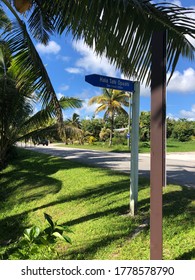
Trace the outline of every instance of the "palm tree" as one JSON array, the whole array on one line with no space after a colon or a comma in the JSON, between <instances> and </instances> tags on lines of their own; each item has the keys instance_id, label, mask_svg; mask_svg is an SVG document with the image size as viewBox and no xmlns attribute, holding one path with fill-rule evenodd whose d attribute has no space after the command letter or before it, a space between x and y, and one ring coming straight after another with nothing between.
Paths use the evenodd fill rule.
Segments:
<instances>
[{"instance_id":1,"label":"palm tree","mask_svg":"<svg viewBox=\"0 0 195 280\"><path fill-rule=\"evenodd\" d=\"M81 128L81 124L79 116L77 113L73 113L72 118L71 119L67 119L67 123L74 127L81 129L79 128Z\"/></svg>"},{"instance_id":2,"label":"palm tree","mask_svg":"<svg viewBox=\"0 0 195 280\"><path fill-rule=\"evenodd\" d=\"M23 122L27 119L32 112L32 105L30 102L30 98L32 94L32 89L26 85L27 90L25 93L24 88L18 88L16 85L16 78L12 67L11 60L11 55L7 46L5 42L1 42L0 49L0 169L4 166L7 159L12 146L18 134L22 127Z\"/></svg>"},{"instance_id":3,"label":"palm tree","mask_svg":"<svg viewBox=\"0 0 195 280\"><path fill-rule=\"evenodd\" d=\"M73 140L78 140L81 144L83 137L83 132L81 128L81 123L79 117L79 115L75 113L73 113L72 118L67 119L64 123L65 123L65 128L67 139L68 137L73 144Z\"/></svg>"},{"instance_id":4,"label":"palm tree","mask_svg":"<svg viewBox=\"0 0 195 280\"><path fill-rule=\"evenodd\" d=\"M96 113L103 111L105 111L104 118L105 119L109 118L111 127L110 132L110 137L109 146L113 145L112 144L112 141L114 125L114 119L117 115L122 113L123 114L127 115L127 113L123 107L121 106L129 106L129 95L126 93L122 91L115 90L109 89L103 89L103 93L99 96L95 96L90 99L88 104L91 105L96 103L99 105L95 112Z\"/></svg>"},{"instance_id":5,"label":"palm tree","mask_svg":"<svg viewBox=\"0 0 195 280\"><path fill-rule=\"evenodd\" d=\"M4 167L6 163L13 145L19 140L32 138L32 137L53 131L58 132L58 126L55 121L50 125L51 121L55 115L53 112L53 108L49 104L43 109L33 115L33 111L32 102L35 98L35 94L39 97L39 92L34 93L34 89L28 81L26 81L20 86L18 83L18 73L15 72L15 60L12 58L10 50L6 42L0 42L0 168ZM57 102L59 102L61 110L69 108L81 108L82 102L80 99L68 97L63 97ZM65 127L63 124L63 131L65 132ZM19 70L23 72L23 69Z\"/></svg>"},{"instance_id":6,"label":"palm tree","mask_svg":"<svg viewBox=\"0 0 195 280\"><path fill-rule=\"evenodd\" d=\"M25 23L14 8L13 3L20 11L24 11L21 6L21 10L18 5L19 4L25 5L30 1L24 0L13 1L3 0L2 1L10 11L15 18L15 21L10 22L10 21L3 25L4 31L1 35L1 39L7 42L14 59L12 66L17 77L17 84L20 88L25 87L26 82L31 87L34 92L38 91L40 94L39 99L42 103L43 109L49 107L53 114L55 114L58 120L59 128L59 132L62 133L63 131L63 119L62 110L58 99L48 74L36 49L29 34ZM41 42L46 43L49 38L45 30L52 30L51 26L45 26L44 21L41 31L38 27L41 19L36 17L35 21L37 25L36 30L37 33L41 32L40 38L32 32L30 24L29 27L32 34ZM1 5L0 7L0 13L5 16L5 12L3 10ZM34 18L34 13L30 15ZM32 5L27 5L29 7Z\"/></svg>"}]
</instances>

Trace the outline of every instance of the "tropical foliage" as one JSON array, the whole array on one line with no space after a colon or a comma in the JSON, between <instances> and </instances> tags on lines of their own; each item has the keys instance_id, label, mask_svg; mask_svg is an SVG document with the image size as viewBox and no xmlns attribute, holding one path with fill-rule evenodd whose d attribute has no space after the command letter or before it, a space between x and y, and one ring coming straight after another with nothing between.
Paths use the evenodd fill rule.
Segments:
<instances>
[{"instance_id":1,"label":"tropical foliage","mask_svg":"<svg viewBox=\"0 0 195 280\"><path fill-rule=\"evenodd\" d=\"M13 1L3 0L2 1L4 4L8 8L15 20L5 26L4 31L1 35L2 39L7 41L12 54L13 54L14 60L13 64L14 70L17 76L17 86L25 87L26 81L36 93L37 90L40 95L39 97L43 105L43 109L50 107L50 112L57 117L59 125L59 132L63 131L62 130L63 119L61 107L50 79L39 55L35 48L30 35L29 35L24 19L19 16L13 5ZM45 42L45 37L43 36L38 39L42 42ZM14 1L16 5L16 2L22 2L20 1ZM2 13L3 11L1 6ZM31 29L29 25L30 31ZM20 70L23 69L23 71Z\"/></svg>"},{"instance_id":2,"label":"tropical foliage","mask_svg":"<svg viewBox=\"0 0 195 280\"><path fill-rule=\"evenodd\" d=\"M32 99L32 88L26 84L26 92L24 88L16 87L16 77L12 67L11 59L11 55L5 43L1 43L0 48L0 168L3 167L8 158L10 154L10 151L17 138L22 133L23 129L23 125L26 120L32 112L32 104L30 101L30 96Z\"/></svg>"},{"instance_id":3,"label":"tropical foliage","mask_svg":"<svg viewBox=\"0 0 195 280\"><path fill-rule=\"evenodd\" d=\"M26 15L26 21L32 36L36 39L46 44L49 40L50 35L55 32L62 34L64 32L71 32L74 38L83 38L88 45L94 48L97 53L106 55L113 64L128 76L135 75L139 81L150 81L150 73L151 55L150 46L153 33L167 31L167 53L168 63L167 70L173 72L180 56L181 55L190 59L194 59L194 47L187 38L186 34L193 39L195 35L194 18L190 16L193 11L167 2L155 4L148 0L129 0L103 1L105 0L91 1L86 0L80 1L58 0L59 1L48 0L18 1L6 0L1 1L10 9L17 19L18 26L13 29L11 37L13 47L21 54L21 50L26 50L22 58L26 58L23 62L19 59L23 66L37 55L27 32L26 26L15 11L13 3L16 7L16 2L23 2L22 7L26 4L30 11ZM41 83L43 87L47 85L44 82L46 77L44 71L37 72L36 79ZM49 82L50 94L43 97L45 101L53 97L53 90ZM37 67L40 61L36 59L36 65L30 67ZM56 100L52 100L53 104ZM20 12L24 12L19 9Z\"/></svg>"},{"instance_id":4,"label":"tropical foliage","mask_svg":"<svg viewBox=\"0 0 195 280\"><path fill-rule=\"evenodd\" d=\"M150 68L151 58L150 45L152 36L155 31L160 32L167 30L167 47L168 65L167 70L175 71L174 70L180 55L182 55L192 60L194 48L185 35L193 37L195 33L194 26L194 19L189 15L194 11L167 2L156 4L148 0L126 0L106 1L102 0L94 1L74 1L64 0L58 1L46 0L38 1L32 1L31 11L27 19L30 30L34 37L46 42L48 41L49 35L52 31L56 31L61 34L65 31L71 31L74 37L78 38L82 37L88 45L92 46L100 54L105 53L110 60L127 75L136 75L140 81L150 80Z\"/></svg>"},{"instance_id":5,"label":"tropical foliage","mask_svg":"<svg viewBox=\"0 0 195 280\"><path fill-rule=\"evenodd\" d=\"M89 137L94 137L96 140L96 142L108 143L110 136L110 123L108 118L107 120L100 118L92 118L87 120L85 119L81 120L81 130L83 134L83 141L79 144L88 143ZM185 142L195 139L195 121L191 120L183 119L178 119L178 120L171 118L166 118L167 138L174 141ZM114 120L114 130L113 137L112 141L113 145L117 144L123 145L127 145L128 120L128 114L124 115L119 114ZM139 129L139 137L140 141L144 143L149 147L150 137L150 112L144 111L140 112ZM73 137L71 142L76 144L77 139Z\"/></svg>"},{"instance_id":6,"label":"tropical foliage","mask_svg":"<svg viewBox=\"0 0 195 280\"><path fill-rule=\"evenodd\" d=\"M15 59L12 58L10 50L6 42L1 42L0 45L0 168L2 168L6 163L10 155L10 151L12 150L12 146L19 140L32 138L36 139L38 137L45 136L53 131L57 135L58 129L56 121L53 117L52 107L48 106L33 115L33 101L40 101L40 95L38 91L35 94L34 89L28 81L18 85L18 71L15 71ZM60 109L75 108L81 107L82 101L76 98L72 98L62 97L59 101ZM63 125L64 139L66 135L66 126ZM20 72L24 71L21 67Z\"/></svg>"},{"instance_id":7,"label":"tropical foliage","mask_svg":"<svg viewBox=\"0 0 195 280\"><path fill-rule=\"evenodd\" d=\"M125 92L109 89L103 89L103 93L101 95L92 97L89 101L89 105L91 105L97 103L98 105L97 110L96 108L95 113L102 112L100 111L105 111L104 115L104 119L110 121L110 139L109 143L110 147L112 145L112 141L114 125L114 118L119 114L127 115L127 113L123 106L129 106L129 95Z\"/></svg>"}]
</instances>

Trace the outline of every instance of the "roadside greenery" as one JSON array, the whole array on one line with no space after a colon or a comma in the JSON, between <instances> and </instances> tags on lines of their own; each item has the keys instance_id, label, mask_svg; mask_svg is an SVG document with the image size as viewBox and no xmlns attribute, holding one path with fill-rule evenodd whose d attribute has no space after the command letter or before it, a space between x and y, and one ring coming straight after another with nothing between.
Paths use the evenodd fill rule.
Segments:
<instances>
[{"instance_id":1,"label":"roadside greenery","mask_svg":"<svg viewBox=\"0 0 195 280\"><path fill-rule=\"evenodd\" d=\"M110 136L111 128L110 123L108 119L98 119L94 118L86 120L79 120L79 124L80 134L72 134L70 138L67 137L66 144L77 147L105 150L116 151L128 151L127 143L128 123L128 116L124 114L117 114L114 119L114 125L113 129L114 131L112 141L112 145L110 148ZM195 151L195 121L190 121L186 119L180 119L178 120L167 118L167 151L173 152L175 151L180 152ZM140 116L139 127L139 133L140 139L139 152L149 152L150 148L150 112L141 112ZM77 114L77 120L80 118ZM51 140L55 142L55 138ZM130 128L130 135L131 133L131 126Z\"/></svg>"},{"instance_id":2,"label":"roadside greenery","mask_svg":"<svg viewBox=\"0 0 195 280\"><path fill-rule=\"evenodd\" d=\"M42 232L45 228L44 213L50 215L54 221L58 220L58 226L67 227L73 232L69 232L68 236L71 240L72 244L59 241L51 245L51 250L38 251L31 254L31 259L119 259L149 259L149 228L148 224L149 216L149 181L141 177L139 181L139 193L138 214L133 218L128 215L129 207L129 175L123 174L105 169L99 169L62 159L25 150L18 149L18 159L12 161L10 165L1 172L0 205L0 251L1 259L16 259L15 254L18 250L20 239L23 235L24 231L36 225ZM163 259L195 259L194 245L195 235L194 227L195 219L194 213L195 207L195 190L179 186L170 185L163 189L163 242L164 246Z\"/></svg>"},{"instance_id":3,"label":"roadside greenery","mask_svg":"<svg viewBox=\"0 0 195 280\"><path fill-rule=\"evenodd\" d=\"M51 251L54 256L58 257L58 253L54 248L53 244L54 244L59 240L66 242L71 244L71 240L67 235L63 235L63 232L72 232L68 227L59 225L58 226L57 222L54 222L51 216L46 213L44 213L44 217L47 222L48 222L48 226L44 229L43 230L38 226L35 225L29 228L25 228L23 235L19 240L17 247L14 254L13 253L13 258L24 260L25 259L32 259L35 254L37 255L41 254L43 258L47 253Z\"/></svg>"},{"instance_id":4,"label":"roadside greenery","mask_svg":"<svg viewBox=\"0 0 195 280\"><path fill-rule=\"evenodd\" d=\"M116 144L118 145L113 145L110 147L104 143L100 142L95 142L91 144L89 143L84 143L83 145L77 144L69 144L67 147L83 149L87 149L104 151L113 152L128 152L130 151L128 146L126 145ZM176 140L170 139L167 140L166 151L169 152L195 152L195 141L181 142ZM150 151L150 142L141 142L140 140L139 145L139 153L149 153ZM63 147L65 146L64 143L55 143L56 146Z\"/></svg>"},{"instance_id":5,"label":"roadside greenery","mask_svg":"<svg viewBox=\"0 0 195 280\"><path fill-rule=\"evenodd\" d=\"M129 102L130 102L129 98L129 94L123 91L108 89L104 88L101 95L95 96L90 99L88 104L90 105L97 104L98 106L94 113L96 113L104 111L104 120L109 123L110 127L109 134L109 146L112 146L114 128L115 116L120 115L128 116L128 115L127 111L122 107L125 106L127 107L130 106Z\"/></svg>"}]
</instances>

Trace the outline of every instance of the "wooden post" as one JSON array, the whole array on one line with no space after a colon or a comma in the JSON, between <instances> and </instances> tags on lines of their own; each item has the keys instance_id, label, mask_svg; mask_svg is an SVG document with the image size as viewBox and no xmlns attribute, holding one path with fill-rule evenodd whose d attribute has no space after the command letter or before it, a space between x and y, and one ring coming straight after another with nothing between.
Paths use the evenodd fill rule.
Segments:
<instances>
[{"instance_id":1,"label":"wooden post","mask_svg":"<svg viewBox=\"0 0 195 280\"><path fill-rule=\"evenodd\" d=\"M166 137L165 132L166 108L166 32L164 31L162 32L154 32L152 39L152 55L151 78L151 161L150 182L151 186L150 203L150 258L153 260L161 260L163 252L162 221L162 190L165 183L165 141Z\"/></svg>"}]
</instances>

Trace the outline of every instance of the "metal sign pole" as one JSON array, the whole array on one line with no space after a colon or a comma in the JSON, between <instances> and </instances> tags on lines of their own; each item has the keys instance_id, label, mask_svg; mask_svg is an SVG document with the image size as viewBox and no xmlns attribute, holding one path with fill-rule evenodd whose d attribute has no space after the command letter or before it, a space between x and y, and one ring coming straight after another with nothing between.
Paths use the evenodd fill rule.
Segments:
<instances>
[{"instance_id":1,"label":"metal sign pole","mask_svg":"<svg viewBox=\"0 0 195 280\"><path fill-rule=\"evenodd\" d=\"M138 191L138 156L139 134L139 117L140 95L140 83L128 80L120 79L112 77L99 75L95 74L85 76L85 81L94 86L106 88L110 88L130 92L134 92L132 95L132 127L131 150L131 159L130 166L131 164L130 183L130 213L133 217L137 211Z\"/></svg>"},{"instance_id":2,"label":"metal sign pole","mask_svg":"<svg viewBox=\"0 0 195 280\"><path fill-rule=\"evenodd\" d=\"M151 186L150 203L150 258L153 260L161 260L162 258L163 237L162 236L162 190L165 183L165 137L166 139L165 131L166 109L166 32L155 32L152 37L152 56L151 79L151 161L150 182Z\"/></svg>"},{"instance_id":3,"label":"metal sign pole","mask_svg":"<svg viewBox=\"0 0 195 280\"><path fill-rule=\"evenodd\" d=\"M137 210L138 192L138 158L139 138L139 117L140 97L140 84L139 82L135 82L134 90L134 94L132 94L132 128L131 149L131 171L130 180L130 213L133 217L135 215Z\"/></svg>"},{"instance_id":4,"label":"metal sign pole","mask_svg":"<svg viewBox=\"0 0 195 280\"><path fill-rule=\"evenodd\" d=\"M132 96L131 92L128 92L129 98L129 111L128 126L128 130L127 145L130 150L130 146L131 140L130 142L131 128L131 96Z\"/></svg>"}]
</instances>

